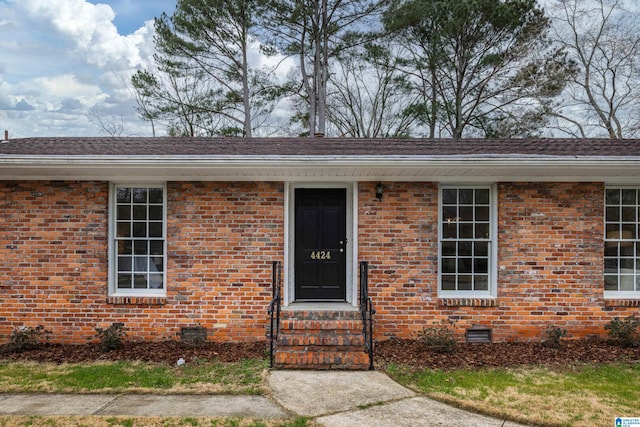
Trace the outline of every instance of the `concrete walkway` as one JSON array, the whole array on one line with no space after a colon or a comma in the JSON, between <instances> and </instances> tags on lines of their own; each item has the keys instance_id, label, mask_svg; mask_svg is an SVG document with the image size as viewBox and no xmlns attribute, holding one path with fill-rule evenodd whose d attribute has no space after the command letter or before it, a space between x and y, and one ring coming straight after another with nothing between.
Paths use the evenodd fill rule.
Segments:
<instances>
[{"instance_id":1,"label":"concrete walkway","mask_svg":"<svg viewBox=\"0 0 640 427\"><path fill-rule=\"evenodd\" d=\"M401 386L382 373L375 371L354 372L284 371L272 371L268 380L273 399L289 411L302 416L314 417L315 421L327 427L367 426L372 427L457 426L463 425L476 427L503 426L515 427L519 425L457 409L418 395L412 391Z\"/></svg>"},{"instance_id":2,"label":"concrete walkway","mask_svg":"<svg viewBox=\"0 0 640 427\"><path fill-rule=\"evenodd\" d=\"M272 371L267 379L271 392L269 396L163 395L88 395L52 394L0 394L0 415L66 415L77 416L90 415L142 417L149 416L192 416L245 417L268 419L291 417L298 415L312 418L320 424L329 427L353 426L357 425L397 427L471 425L476 427L493 426L519 426L516 424L464 411L431 400L401 386L382 373L374 371L359 372L325 371Z\"/></svg>"}]
</instances>

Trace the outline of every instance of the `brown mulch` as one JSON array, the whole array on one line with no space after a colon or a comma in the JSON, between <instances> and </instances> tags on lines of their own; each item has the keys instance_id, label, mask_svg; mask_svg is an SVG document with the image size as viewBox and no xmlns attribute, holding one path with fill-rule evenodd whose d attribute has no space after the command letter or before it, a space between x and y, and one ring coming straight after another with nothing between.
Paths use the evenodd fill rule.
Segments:
<instances>
[{"instance_id":1,"label":"brown mulch","mask_svg":"<svg viewBox=\"0 0 640 427\"><path fill-rule=\"evenodd\" d=\"M422 342L415 340L391 340L379 343L376 347L376 359L378 366L391 363L408 365L415 367L427 367L435 369L480 368L530 366L554 366L558 367L582 364L597 364L619 362L640 362L640 348L623 348L609 341L597 339L589 340L565 340L556 348L537 342L488 343L460 344L455 352L449 353L440 353L430 350L428 346Z\"/></svg>"},{"instance_id":2,"label":"brown mulch","mask_svg":"<svg viewBox=\"0 0 640 427\"><path fill-rule=\"evenodd\" d=\"M624 348L605 340L564 340L559 348L552 348L536 342L497 343L487 344L460 344L456 352L443 354L434 351L420 341L395 339L377 343L375 350L375 364L379 369L390 363L441 369L493 367L511 367L531 365L560 366L570 366L578 364L596 364L620 361L629 362L640 362L640 348ZM208 342L198 346L189 346L179 342L125 342L120 349L104 353L97 344L72 345L54 344L43 344L37 349L17 353L7 352L5 346L0 347L0 361L31 361L57 363L78 363L100 361L138 361L175 364L180 357L189 362L199 359L216 360L224 362L231 362L249 358L268 358L267 345L264 341L249 343L224 343Z\"/></svg>"},{"instance_id":3,"label":"brown mulch","mask_svg":"<svg viewBox=\"0 0 640 427\"><path fill-rule=\"evenodd\" d=\"M135 342L125 341L119 349L104 352L97 344L84 344L80 345L66 344L42 344L39 348L16 353L0 349L0 360L46 362L58 364L65 363L79 363L99 361L137 361L174 364L181 358L188 362L201 359L214 360L225 362L231 362L253 358L266 358L266 342L240 343L225 343L207 342L197 346L187 345L176 341L158 342Z\"/></svg>"}]
</instances>

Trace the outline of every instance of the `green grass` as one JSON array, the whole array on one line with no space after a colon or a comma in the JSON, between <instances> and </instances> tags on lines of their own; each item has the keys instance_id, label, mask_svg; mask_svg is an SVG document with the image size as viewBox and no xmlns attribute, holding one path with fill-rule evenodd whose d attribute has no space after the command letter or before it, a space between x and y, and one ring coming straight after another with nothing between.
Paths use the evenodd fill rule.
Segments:
<instances>
[{"instance_id":1,"label":"green grass","mask_svg":"<svg viewBox=\"0 0 640 427\"><path fill-rule=\"evenodd\" d=\"M85 390L92 391L103 389L124 390L128 388L156 389L167 389L175 384L175 378L169 368L141 364L123 363L82 366L74 366L69 368L54 379L58 382L59 387L76 392Z\"/></svg>"},{"instance_id":2,"label":"green grass","mask_svg":"<svg viewBox=\"0 0 640 427\"><path fill-rule=\"evenodd\" d=\"M228 389L235 387L239 387L243 394L262 394L262 373L267 367L266 361L250 359L232 363L213 363L206 361L197 361L187 365L178 371L180 382L185 385L190 385L201 383L216 383Z\"/></svg>"},{"instance_id":3,"label":"green grass","mask_svg":"<svg viewBox=\"0 0 640 427\"><path fill-rule=\"evenodd\" d=\"M637 417L640 398L640 362L605 365L566 367L553 370L548 368L487 369L443 371L392 365L386 367L387 373L398 382L430 397L458 406L504 419L508 419L532 425L559 426L610 426L615 416ZM173 393L263 394L266 390L264 381L267 365L266 360L248 360L232 363L204 360L196 360L180 367L146 363L117 362L61 365L11 362L0 363L0 392L130 393L134 392ZM78 423L76 418L36 417L0 417L0 427L23 425L63 427L67 425L148 426L292 427L310 426L314 423L304 418L284 420L259 420L228 418L200 418L142 419L114 418L111 422L103 418L94 418Z\"/></svg>"},{"instance_id":4,"label":"green grass","mask_svg":"<svg viewBox=\"0 0 640 427\"><path fill-rule=\"evenodd\" d=\"M247 360L236 363L225 363L201 360L178 367L171 367L164 365L144 363L119 362L58 365L30 363L0 363L0 390L7 392L70 392L74 393L127 392L162 392L236 394L256 395L264 393L263 374L268 364L262 360Z\"/></svg>"},{"instance_id":5,"label":"green grass","mask_svg":"<svg viewBox=\"0 0 640 427\"><path fill-rule=\"evenodd\" d=\"M386 370L397 381L426 395L455 405L495 416L529 424L567 426L611 426L615 416L637 417L640 398L640 363L606 365L575 367L571 369L554 370L543 368L493 369L439 371L435 370L414 370L407 367L391 365Z\"/></svg>"}]
</instances>

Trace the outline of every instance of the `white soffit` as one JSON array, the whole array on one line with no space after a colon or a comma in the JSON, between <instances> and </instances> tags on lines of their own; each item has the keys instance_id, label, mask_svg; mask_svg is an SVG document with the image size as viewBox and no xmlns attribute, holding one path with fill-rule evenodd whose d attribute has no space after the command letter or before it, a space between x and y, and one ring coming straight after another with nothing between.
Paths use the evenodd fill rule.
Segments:
<instances>
[{"instance_id":1,"label":"white soffit","mask_svg":"<svg viewBox=\"0 0 640 427\"><path fill-rule=\"evenodd\" d=\"M617 183L634 183L640 181L640 158L620 157L594 157L496 156L369 157L306 156L238 157L231 156L205 157L167 156L163 157L119 156L24 156L0 155L0 180L98 180L201 181L401 181L496 182L507 181L587 181Z\"/></svg>"}]
</instances>

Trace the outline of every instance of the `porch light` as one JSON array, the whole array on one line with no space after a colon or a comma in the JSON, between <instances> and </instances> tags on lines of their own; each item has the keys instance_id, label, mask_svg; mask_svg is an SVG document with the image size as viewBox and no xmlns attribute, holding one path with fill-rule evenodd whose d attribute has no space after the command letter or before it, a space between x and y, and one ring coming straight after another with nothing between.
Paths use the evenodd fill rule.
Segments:
<instances>
[{"instance_id":1,"label":"porch light","mask_svg":"<svg viewBox=\"0 0 640 427\"><path fill-rule=\"evenodd\" d=\"M379 202L380 200L381 202L383 195L383 185L382 183L378 183L375 188L375 195Z\"/></svg>"}]
</instances>

